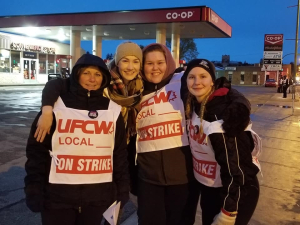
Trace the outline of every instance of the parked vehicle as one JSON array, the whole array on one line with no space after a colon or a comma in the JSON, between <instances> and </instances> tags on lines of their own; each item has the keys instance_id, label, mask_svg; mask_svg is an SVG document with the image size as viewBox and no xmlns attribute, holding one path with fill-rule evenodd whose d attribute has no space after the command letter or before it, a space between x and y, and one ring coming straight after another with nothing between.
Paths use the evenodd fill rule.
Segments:
<instances>
[{"instance_id":1,"label":"parked vehicle","mask_svg":"<svg viewBox=\"0 0 300 225\"><path fill-rule=\"evenodd\" d=\"M267 81L266 79L265 86L266 87L276 87L277 85L277 83L275 79L268 79Z\"/></svg>"}]
</instances>

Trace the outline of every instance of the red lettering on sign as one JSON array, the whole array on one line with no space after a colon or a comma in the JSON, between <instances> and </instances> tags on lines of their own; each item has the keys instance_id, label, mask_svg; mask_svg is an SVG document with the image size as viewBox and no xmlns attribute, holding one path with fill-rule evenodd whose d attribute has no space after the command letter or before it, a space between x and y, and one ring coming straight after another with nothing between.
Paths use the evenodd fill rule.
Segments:
<instances>
[{"instance_id":1,"label":"red lettering on sign","mask_svg":"<svg viewBox=\"0 0 300 225\"><path fill-rule=\"evenodd\" d=\"M138 141L143 141L154 140L172 137L175 136L181 136L183 133L182 129L181 122L180 120L172 120L174 121L169 121L155 124L151 125L138 129L139 138Z\"/></svg>"},{"instance_id":2,"label":"red lettering on sign","mask_svg":"<svg viewBox=\"0 0 300 225\"><path fill-rule=\"evenodd\" d=\"M192 122L191 124L190 122L189 129L189 134L190 138L202 145L207 145L206 136L206 135L204 132L201 136L200 131L200 126L198 125L193 126Z\"/></svg>"},{"instance_id":3,"label":"red lettering on sign","mask_svg":"<svg viewBox=\"0 0 300 225\"><path fill-rule=\"evenodd\" d=\"M212 162L208 161L199 160L193 157L193 163L194 171L196 172L202 176L209 178L215 179L216 177L216 172L217 164L216 162Z\"/></svg>"},{"instance_id":4,"label":"red lettering on sign","mask_svg":"<svg viewBox=\"0 0 300 225\"><path fill-rule=\"evenodd\" d=\"M90 134L102 134L100 133L107 134L112 133L114 130L113 122L111 121L107 123L106 121L78 120L66 119L68 120L59 119L58 122L58 132L61 133L74 133L76 129L80 129L83 133Z\"/></svg>"},{"instance_id":5,"label":"red lettering on sign","mask_svg":"<svg viewBox=\"0 0 300 225\"><path fill-rule=\"evenodd\" d=\"M69 137L59 137L59 144L62 145L79 145L91 146L95 145L91 143L91 139L89 138L85 138L73 137L75 138Z\"/></svg>"},{"instance_id":6,"label":"red lettering on sign","mask_svg":"<svg viewBox=\"0 0 300 225\"><path fill-rule=\"evenodd\" d=\"M85 156L63 155L58 155L57 158L59 159L59 163L56 167L56 173L73 174L97 174L110 173L112 172L111 157L112 156Z\"/></svg>"},{"instance_id":7,"label":"red lettering on sign","mask_svg":"<svg viewBox=\"0 0 300 225\"><path fill-rule=\"evenodd\" d=\"M177 98L176 93L173 91L168 91L167 93L163 92L161 92L145 101L141 102L141 108L155 104L160 104L162 102L164 103L169 101L174 100Z\"/></svg>"}]
</instances>

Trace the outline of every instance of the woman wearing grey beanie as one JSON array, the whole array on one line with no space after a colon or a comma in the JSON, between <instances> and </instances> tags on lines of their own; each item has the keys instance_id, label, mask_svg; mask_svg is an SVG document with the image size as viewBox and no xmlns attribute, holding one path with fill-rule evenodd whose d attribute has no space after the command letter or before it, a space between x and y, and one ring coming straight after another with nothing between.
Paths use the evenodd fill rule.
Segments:
<instances>
[{"instance_id":1,"label":"woman wearing grey beanie","mask_svg":"<svg viewBox=\"0 0 300 225\"><path fill-rule=\"evenodd\" d=\"M135 123L135 118L139 109L139 103L141 99L143 90L143 82L141 77L142 53L140 46L132 42L124 42L117 47L114 59L108 65L111 75L111 81L109 86L104 91L104 95L113 101L122 106L122 115L123 115L126 128L127 138L127 142L129 142L130 138L136 134ZM65 86L69 83L69 79L56 79L46 83L44 90L43 88L42 103L42 115L38 123L38 126L35 135L38 141L42 142L52 123L52 108L57 99L58 95L65 90Z\"/></svg>"}]
</instances>

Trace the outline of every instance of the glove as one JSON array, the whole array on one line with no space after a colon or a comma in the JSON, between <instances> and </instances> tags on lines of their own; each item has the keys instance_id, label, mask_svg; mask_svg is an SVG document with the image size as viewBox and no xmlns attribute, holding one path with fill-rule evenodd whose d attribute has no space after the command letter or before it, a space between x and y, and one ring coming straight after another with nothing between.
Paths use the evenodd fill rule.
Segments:
<instances>
[{"instance_id":1,"label":"glove","mask_svg":"<svg viewBox=\"0 0 300 225\"><path fill-rule=\"evenodd\" d=\"M237 212L228 212L223 209L222 209L220 213L219 214L215 216L213 223L210 225L233 225L235 224Z\"/></svg>"}]
</instances>

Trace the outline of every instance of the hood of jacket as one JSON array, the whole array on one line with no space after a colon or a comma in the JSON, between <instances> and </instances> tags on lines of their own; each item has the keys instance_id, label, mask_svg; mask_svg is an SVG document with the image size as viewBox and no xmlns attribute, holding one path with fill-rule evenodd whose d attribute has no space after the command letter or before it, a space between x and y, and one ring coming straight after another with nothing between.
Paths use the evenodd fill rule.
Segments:
<instances>
[{"instance_id":1,"label":"hood of jacket","mask_svg":"<svg viewBox=\"0 0 300 225\"><path fill-rule=\"evenodd\" d=\"M144 84L145 92L152 92L157 90L168 84L172 77L176 68L176 64L169 49L164 45L157 43L152 43L154 44L150 44L143 49L143 53L150 47L155 45L160 46L163 50L165 54L167 69L166 67L166 71L161 81L161 82L156 84L148 81L147 80L144 73L142 73L142 76L145 82ZM145 57L143 60L144 63L145 59Z\"/></svg>"}]
</instances>

